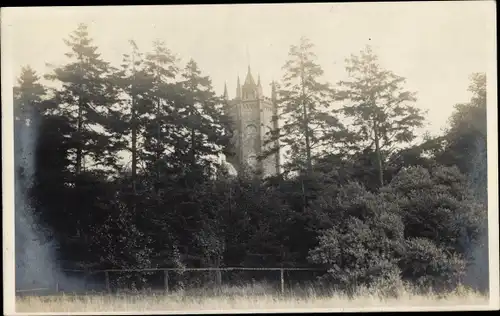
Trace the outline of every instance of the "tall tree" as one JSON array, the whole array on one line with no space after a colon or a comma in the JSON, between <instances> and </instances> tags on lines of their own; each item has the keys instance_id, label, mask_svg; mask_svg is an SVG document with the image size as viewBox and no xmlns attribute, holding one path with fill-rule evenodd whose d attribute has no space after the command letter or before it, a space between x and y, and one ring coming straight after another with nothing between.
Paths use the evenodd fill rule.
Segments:
<instances>
[{"instance_id":1,"label":"tall tree","mask_svg":"<svg viewBox=\"0 0 500 316\"><path fill-rule=\"evenodd\" d=\"M484 156L486 157L487 128L486 109L486 75L483 73L475 73L470 76L471 81L469 89L472 95L470 102L455 105L455 110L449 120L450 125L445 136L445 150L438 159L441 163L448 164L456 164L462 172L468 174L478 167L472 163L479 152L484 148Z\"/></svg>"},{"instance_id":2,"label":"tall tree","mask_svg":"<svg viewBox=\"0 0 500 316\"><path fill-rule=\"evenodd\" d=\"M116 129L115 133L126 135L128 145L127 150L131 155L130 179L127 172L123 173L124 180L132 180L121 183L132 190L123 196L129 196L134 209L136 206L138 191L142 191L138 174L139 160L142 147L141 139L148 116L153 111L152 102L149 97L150 93L153 88L153 79L147 72L145 68L144 59L143 55L134 41L130 39L131 51L129 54L124 54L121 69L115 71L114 78L116 85L119 89L121 97L120 104L122 109L121 113L121 117L118 117L116 127L121 126L121 129Z\"/></svg>"},{"instance_id":3,"label":"tall tree","mask_svg":"<svg viewBox=\"0 0 500 316\"><path fill-rule=\"evenodd\" d=\"M24 264L23 260L29 260L24 251L25 243L29 242L27 233L24 227L20 227L25 223L33 221L32 219L36 214L33 210L36 205L33 202L32 195L35 172L35 161L36 137L37 127L40 120L40 107L45 91L44 87L39 83L39 78L35 71L29 66L21 68L21 74L17 81L17 85L13 88L14 122L14 170L15 198L16 252L16 265ZM16 272L16 277L23 277L19 274ZM19 278L16 282L20 282Z\"/></svg>"},{"instance_id":4,"label":"tall tree","mask_svg":"<svg viewBox=\"0 0 500 316\"><path fill-rule=\"evenodd\" d=\"M80 249L85 249L93 233L90 228L93 225L98 225L97 216L88 209L97 209L99 189L97 187L106 185L106 178L120 168L118 152L123 148L123 134L116 131L120 124L120 110L118 106L118 91L112 77L113 71L108 62L103 60L89 35L87 25L79 24L76 30L69 35L69 39L63 41L69 48L69 52L64 55L70 60L65 64L53 68L46 78L55 82L58 87L54 90L50 101L54 108L53 114L59 117L60 128L64 130L66 140L62 142L67 159L71 162L70 169L73 175L65 178L63 185L70 188L64 197L67 199L63 207L71 216L72 220L75 224L72 234Z\"/></svg>"},{"instance_id":5,"label":"tall tree","mask_svg":"<svg viewBox=\"0 0 500 316\"><path fill-rule=\"evenodd\" d=\"M327 114L326 110L332 92L328 84L320 82L320 78L323 74L323 70L316 61L316 56L313 51L314 46L307 38L302 37L299 44L291 46L289 53L289 59L283 67L285 72L281 85L277 91L278 97L277 103L280 110L279 116L284 123L280 128L280 133L275 135L270 141L279 138L282 144L290 148L290 157L294 162L302 165L301 169L309 174L312 170L315 150L322 144L322 128L326 120L332 125L338 125L339 121L331 115Z\"/></svg>"},{"instance_id":6,"label":"tall tree","mask_svg":"<svg viewBox=\"0 0 500 316\"><path fill-rule=\"evenodd\" d=\"M52 72L45 77L59 83L63 86L55 91L54 101L59 105L59 111L69 118L76 131L73 137L76 146L72 160L75 174L81 174L85 163L93 163L92 167L106 167L117 168L117 158L116 151L122 147L121 136L113 132L112 117L119 116L112 107L117 103L117 92L110 79L111 69L108 62L104 61L98 52L98 48L92 44L92 40L89 36L87 26L81 23L65 42L70 49L66 56L70 58L69 63L60 67L54 68Z\"/></svg>"},{"instance_id":7,"label":"tall tree","mask_svg":"<svg viewBox=\"0 0 500 316\"><path fill-rule=\"evenodd\" d=\"M488 196L487 139L487 106L486 99L487 95L486 86L487 80L485 73L475 73L470 76L469 90L472 95L469 102L456 105L454 113L450 116L450 126L445 135L437 139L443 145L435 155L436 160L441 164L449 166L456 165L467 177L468 186L472 191L476 201L480 203L477 208L482 210L480 240L470 246L469 255L473 257L473 263L468 267L465 282L470 285L485 291L488 287L488 218L487 214Z\"/></svg>"},{"instance_id":8,"label":"tall tree","mask_svg":"<svg viewBox=\"0 0 500 316\"><path fill-rule=\"evenodd\" d=\"M17 81L18 85L13 88L14 102L14 142L15 182L22 191L17 197L23 196L25 200L28 199L28 191L30 187L34 170L34 160L33 160L36 144L36 134L38 125L40 122L42 111L41 103L46 91L44 87L38 82L40 78L37 74L29 65L21 69L21 74ZM22 202L24 205L27 201Z\"/></svg>"},{"instance_id":9,"label":"tall tree","mask_svg":"<svg viewBox=\"0 0 500 316\"><path fill-rule=\"evenodd\" d=\"M176 148L183 155L187 157L188 163L192 172L196 172L201 167L204 171L210 168L214 163L214 157L217 157L226 147L228 143L227 132L223 123L224 121L222 108L223 104L223 100L215 95L212 87L210 78L207 76L202 76L199 68L195 61L191 59L187 64L182 74L182 80L180 83L183 95L183 103L178 111L181 117L178 123L187 130L182 133ZM184 155L181 151L187 151Z\"/></svg>"},{"instance_id":10,"label":"tall tree","mask_svg":"<svg viewBox=\"0 0 500 316\"><path fill-rule=\"evenodd\" d=\"M123 118L128 122L127 126L130 130L131 143L129 149L132 157L131 164L132 181L134 192L136 189L136 183L138 159L138 134L140 129L138 109L138 104L141 97L141 86L143 86L140 75L141 67L143 64L143 59L138 47L135 42L131 40L131 54L124 54L123 59L122 68L118 75L121 85L122 91L125 92L124 102L127 108L130 112L129 116Z\"/></svg>"},{"instance_id":11,"label":"tall tree","mask_svg":"<svg viewBox=\"0 0 500 316\"><path fill-rule=\"evenodd\" d=\"M40 78L36 72L29 66L21 68L21 74L17 81L18 85L14 87L14 119L25 125L31 123L27 121L32 119L33 113L36 111L42 100L42 98L45 94L45 89L39 82Z\"/></svg>"},{"instance_id":12,"label":"tall tree","mask_svg":"<svg viewBox=\"0 0 500 316\"><path fill-rule=\"evenodd\" d=\"M168 165L165 158L172 153L172 136L177 134L175 120L176 116L175 107L175 90L176 86L175 79L178 72L177 59L171 51L160 41L154 41L153 51L146 54L144 62L144 74L151 80L151 89L144 95L147 99L147 109L145 109L148 114L144 121L145 126L145 130L143 134L144 142L143 158L149 166L154 168L150 170L155 173L156 180L159 182L161 177L161 173Z\"/></svg>"},{"instance_id":13,"label":"tall tree","mask_svg":"<svg viewBox=\"0 0 500 316\"><path fill-rule=\"evenodd\" d=\"M146 232L145 238L152 239L155 251L153 261L172 258L177 235L171 228L175 226L177 218L175 213L176 185L172 177L173 154L175 150L175 140L178 133L176 106L178 98L178 93L176 78L178 72L177 59L162 41L154 41L152 51L146 53L136 75L135 85L138 90L136 96L137 121L139 125L138 136L141 142L141 147L138 151L138 159L143 167L143 172L137 176L141 184L142 193L139 193L138 199L141 205L141 210L137 224L139 230Z\"/></svg>"},{"instance_id":14,"label":"tall tree","mask_svg":"<svg viewBox=\"0 0 500 316\"><path fill-rule=\"evenodd\" d=\"M369 45L357 55L352 55L346 61L346 69L349 75L349 80L341 81L337 93L338 100L345 102L343 109L344 114L353 119L352 127L358 136L355 141L360 143L360 151L364 148L374 148L379 185L384 186L384 168L385 160L395 148L399 144L409 143L416 138L416 128L423 126L424 119L423 112L412 104L416 99L415 94L402 88L406 79L388 70L383 69L378 63L378 59Z\"/></svg>"}]
</instances>

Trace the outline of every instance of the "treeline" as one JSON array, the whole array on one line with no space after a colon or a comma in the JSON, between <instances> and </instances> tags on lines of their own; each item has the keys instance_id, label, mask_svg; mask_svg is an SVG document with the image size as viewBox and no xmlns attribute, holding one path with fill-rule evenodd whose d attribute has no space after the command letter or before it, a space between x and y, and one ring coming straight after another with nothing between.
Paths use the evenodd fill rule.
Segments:
<instances>
[{"instance_id":1,"label":"treeline","mask_svg":"<svg viewBox=\"0 0 500 316\"><path fill-rule=\"evenodd\" d=\"M277 91L281 128L269 135L269 140L279 139L286 157L281 174L265 179L230 176L218 157L233 155L229 143L232 133L226 111L226 100L214 92L209 77L203 75L195 61L191 60L183 67L177 57L161 42L154 42L152 51L142 52L132 40L121 65L115 66L102 59L84 24L79 26L65 41L68 47L67 63L52 69L44 78L54 81L56 89L45 88L32 68L25 67L14 89L17 181L22 181L27 169L33 170L32 184L25 184L32 212L45 236L57 242L59 259L66 268L220 267L225 266L272 267L323 267L329 269L325 277L346 288L356 284L372 285L384 280L406 280L423 286L446 287L462 282L477 258L477 249L485 249L480 236L486 236L486 76L480 73L472 75L470 90L473 96L469 103L457 105L444 135L417 140L416 130L424 125L425 113L414 106L415 94L403 88L405 79L378 65L376 56L368 47L345 61L349 80L333 84L321 81L322 69L315 59L313 44L303 37L298 45L291 47ZM20 149L31 137L35 138L32 163L27 163Z\"/></svg>"}]
</instances>

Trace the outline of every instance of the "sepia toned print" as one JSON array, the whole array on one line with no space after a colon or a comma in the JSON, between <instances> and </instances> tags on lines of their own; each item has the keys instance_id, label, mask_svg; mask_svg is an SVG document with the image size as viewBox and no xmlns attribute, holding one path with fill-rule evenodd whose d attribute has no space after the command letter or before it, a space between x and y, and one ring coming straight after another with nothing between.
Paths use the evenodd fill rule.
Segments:
<instances>
[{"instance_id":1,"label":"sepia toned print","mask_svg":"<svg viewBox=\"0 0 500 316\"><path fill-rule=\"evenodd\" d=\"M284 311L485 309L498 307L498 224L496 186L496 90L494 21L491 2L448 2L202 5L180 6L9 8L2 10L2 59L3 113L12 145L3 149L13 162L4 161L11 186L4 199L4 255L10 259L3 267L12 276L4 281L6 311L21 313L133 312L137 313L272 312Z\"/></svg>"}]
</instances>

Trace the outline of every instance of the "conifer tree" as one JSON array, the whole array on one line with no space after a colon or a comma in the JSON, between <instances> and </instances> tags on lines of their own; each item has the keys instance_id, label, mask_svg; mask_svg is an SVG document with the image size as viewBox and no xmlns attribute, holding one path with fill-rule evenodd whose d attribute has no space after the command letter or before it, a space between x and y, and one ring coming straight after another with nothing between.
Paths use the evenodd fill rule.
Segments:
<instances>
[{"instance_id":1,"label":"conifer tree","mask_svg":"<svg viewBox=\"0 0 500 316\"><path fill-rule=\"evenodd\" d=\"M135 87L137 123L138 138L140 142L140 149L137 157L143 167L143 172L137 176L140 183L142 193L137 198L141 205L140 219L137 223L140 230L146 233L145 237L153 241L152 247L155 249L153 261L163 259L170 260L178 237L172 229L178 221L174 210L177 196L177 188L173 180L173 162L176 162L172 158L175 151L175 140L178 133L176 106L179 94L176 81L178 70L176 56L160 41L154 41L152 51L145 53L141 64L136 67Z\"/></svg>"},{"instance_id":2,"label":"conifer tree","mask_svg":"<svg viewBox=\"0 0 500 316\"><path fill-rule=\"evenodd\" d=\"M344 102L343 111L347 116L353 118L353 131L358 137L352 141L358 142L361 150L374 147L379 186L384 186L384 166L386 157L395 149L395 145L409 143L416 137L415 129L422 126L424 119L422 111L411 104L416 101L415 93L403 89L405 78L398 76L391 71L381 68L378 62L378 58L368 45L358 56L352 55L346 61L346 69L349 75L349 80L341 81L337 93L337 99Z\"/></svg>"},{"instance_id":3,"label":"conifer tree","mask_svg":"<svg viewBox=\"0 0 500 316\"><path fill-rule=\"evenodd\" d=\"M290 157L295 164L303 165L300 169L308 173L312 172L314 155L319 152L324 137L322 129L326 121L332 126L340 126L339 122L332 114L327 112L332 91L327 83L321 83L320 78L323 74L322 68L316 61L316 56L312 50L314 46L307 38L302 37L299 44L291 47L289 53L289 59L283 67L285 71L280 89L278 89L278 106L280 110L279 116L284 123L280 128L280 133L271 137L273 142L277 137L283 145L290 147Z\"/></svg>"},{"instance_id":4,"label":"conifer tree","mask_svg":"<svg viewBox=\"0 0 500 316\"><path fill-rule=\"evenodd\" d=\"M35 204L32 198L35 170L36 133L40 118L42 98L45 94L45 89L39 82L39 75L29 66L21 68L21 74L17 81L17 86L13 87L14 121L14 171L15 193L16 243L16 253L23 251L23 243L29 241L21 234L25 233L20 225L22 221L30 220L36 215L33 211Z\"/></svg>"},{"instance_id":5,"label":"conifer tree","mask_svg":"<svg viewBox=\"0 0 500 316\"><path fill-rule=\"evenodd\" d=\"M131 53L123 55L122 69L116 74L119 81L119 85L121 89L125 94L122 100L124 104L125 112L129 115L124 115L123 120L125 120L127 129L123 131L124 133L129 132L131 140L129 149L131 154L131 170L133 186L135 192L135 185L137 173L138 156L137 139L140 128L138 110L138 104L141 97L140 93L141 91L140 73L142 64L143 63L142 56L135 42L131 40Z\"/></svg>"},{"instance_id":6,"label":"conifer tree","mask_svg":"<svg viewBox=\"0 0 500 316\"><path fill-rule=\"evenodd\" d=\"M38 111L39 106L42 101L42 98L45 94L45 89L39 82L40 78L36 72L29 66L21 68L21 74L17 81L18 85L14 89L14 119L23 123L24 124L29 123L27 120L32 120L32 118L34 111Z\"/></svg>"},{"instance_id":7,"label":"conifer tree","mask_svg":"<svg viewBox=\"0 0 500 316\"><path fill-rule=\"evenodd\" d=\"M469 91L472 95L469 102L455 105L455 110L449 120L450 124L445 137L445 150L439 160L443 164L456 164L462 172L467 173L473 172L477 165L473 163L476 155L484 149L483 155L485 160L486 154L486 116L487 112L486 107L486 75L483 73L473 73L470 77Z\"/></svg>"},{"instance_id":8,"label":"conifer tree","mask_svg":"<svg viewBox=\"0 0 500 316\"><path fill-rule=\"evenodd\" d=\"M47 79L56 81L62 84L62 88L55 91L54 101L58 104L60 111L69 118L72 124L76 128L76 132L73 136L75 143L73 163L75 175L81 173L85 163L94 163L90 166L96 166L117 168L117 159L115 153L121 146L120 139L115 139L112 126L109 119L114 113L112 106L117 100L115 88L110 80L111 69L108 62L104 61L98 52L98 48L92 44L92 40L89 36L87 26L80 23L78 27L65 42L71 51L65 54L71 59L68 64L55 68L52 73L45 75Z\"/></svg>"},{"instance_id":9,"label":"conifer tree","mask_svg":"<svg viewBox=\"0 0 500 316\"><path fill-rule=\"evenodd\" d=\"M196 171L200 167L204 170L209 170L210 166L214 164L214 158L227 146L228 140L226 135L228 134L223 124L224 121L222 109L222 102L221 98L217 97L212 87L210 78L207 76L202 76L199 68L195 61L191 59L187 64L182 74L182 80L180 83L183 95L183 103L178 110L182 118L178 121L185 130L178 142L176 148L182 156L187 157L188 163L192 171Z\"/></svg>"},{"instance_id":10,"label":"conifer tree","mask_svg":"<svg viewBox=\"0 0 500 316\"><path fill-rule=\"evenodd\" d=\"M135 42L131 39L131 53L123 55L123 60L121 65L121 69L115 71L114 78L116 85L121 93L121 115L118 119L121 124L121 129L116 130L116 133L126 135L127 143L127 151L131 156L131 165L129 171L121 175L129 180L122 183L127 187L131 185L133 203L135 206L138 192L150 189L139 186L141 177L139 176L138 171L142 149L141 135L143 135L148 117L153 111L152 102L149 97L153 86L153 78L146 71L144 61L144 57ZM131 178L128 178L129 174Z\"/></svg>"},{"instance_id":11,"label":"conifer tree","mask_svg":"<svg viewBox=\"0 0 500 316\"><path fill-rule=\"evenodd\" d=\"M166 158L172 153L172 137L177 133L175 121L176 116L175 105L175 89L176 85L175 81L178 70L176 63L177 59L174 55L165 45L163 41L154 41L153 51L146 54L144 62L144 74L150 80L150 89L145 94L144 111L147 115L144 120L145 128L143 135L144 141L144 148L142 155L151 172L155 174L156 181L160 182L161 174L169 165Z\"/></svg>"},{"instance_id":12,"label":"conifer tree","mask_svg":"<svg viewBox=\"0 0 500 316\"><path fill-rule=\"evenodd\" d=\"M32 179L34 168L34 157L36 142L36 135L38 124L41 118L42 108L42 99L45 94L45 89L39 82L40 77L37 74L29 65L21 69L21 74L17 81L18 85L13 88L14 101L14 143L15 181L19 184L18 188L23 188L21 194L26 200L28 197L28 191L32 184Z\"/></svg>"}]
</instances>

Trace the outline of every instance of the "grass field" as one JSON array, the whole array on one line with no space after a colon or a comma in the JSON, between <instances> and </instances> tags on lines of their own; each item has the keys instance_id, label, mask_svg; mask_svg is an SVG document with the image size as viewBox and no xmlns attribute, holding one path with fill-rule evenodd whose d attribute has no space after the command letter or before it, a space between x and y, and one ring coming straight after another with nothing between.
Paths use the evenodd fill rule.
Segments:
<instances>
[{"instance_id":1,"label":"grass field","mask_svg":"<svg viewBox=\"0 0 500 316\"><path fill-rule=\"evenodd\" d=\"M351 298L337 293L317 294L314 289L307 289L298 294L290 294L284 295L274 294L262 287L254 286L252 287L225 287L218 295L198 293L189 295L180 291L168 294L156 293L119 294L111 295L75 295L35 296L17 297L16 302L16 312L26 313L35 312L96 312L127 311L174 311L219 310L261 310L304 308L318 308L322 309L333 308L402 307L408 306L417 307L434 307L474 305L483 305L488 304L488 297L472 291L460 290L444 295L417 295L405 290L400 293L397 298L387 298L371 291L365 291L361 290Z\"/></svg>"}]
</instances>

